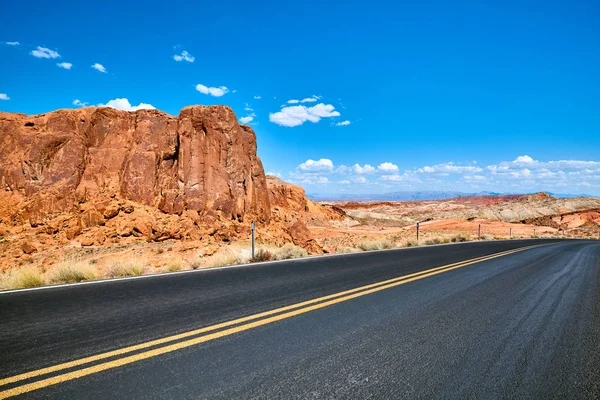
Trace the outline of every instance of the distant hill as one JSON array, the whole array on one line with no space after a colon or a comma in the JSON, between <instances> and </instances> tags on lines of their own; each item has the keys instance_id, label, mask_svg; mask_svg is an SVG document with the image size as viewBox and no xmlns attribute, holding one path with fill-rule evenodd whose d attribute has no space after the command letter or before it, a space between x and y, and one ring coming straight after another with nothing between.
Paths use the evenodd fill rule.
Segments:
<instances>
[{"instance_id":1,"label":"distant hill","mask_svg":"<svg viewBox=\"0 0 600 400\"><path fill-rule=\"evenodd\" d=\"M522 195L531 193L516 193L482 192L472 193L453 191L400 191L382 194L310 194L306 196L315 201L409 201L432 200L440 200L458 197L489 196ZM561 198L588 197L592 198L596 196L581 194L559 194L547 192L554 197Z\"/></svg>"}]
</instances>

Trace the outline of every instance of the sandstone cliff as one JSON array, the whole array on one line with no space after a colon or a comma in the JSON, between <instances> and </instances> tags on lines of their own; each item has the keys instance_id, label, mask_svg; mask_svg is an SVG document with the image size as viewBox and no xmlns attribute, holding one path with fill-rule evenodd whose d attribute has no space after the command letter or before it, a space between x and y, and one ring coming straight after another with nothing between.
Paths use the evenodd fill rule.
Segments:
<instances>
[{"instance_id":1,"label":"sandstone cliff","mask_svg":"<svg viewBox=\"0 0 600 400\"><path fill-rule=\"evenodd\" d=\"M256 153L256 136L250 127L238 125L236 116L228 106L191 106L183 109L177 118L157 110L144 110L129 112L93 107L74 110L61 110L41 115L27 116L22 114L0 113L0 180L5 206L0 218L22 223L29 222L34 226L59 213L78 209L80 204L93 202L98 213L115 197L159 209L168 214L181 214L186 210L196 211L202 215L218 212L224 217L242 221L248 218L268 222L270 214L269 196L262 164Z\"/></svg>"}]
</instances>

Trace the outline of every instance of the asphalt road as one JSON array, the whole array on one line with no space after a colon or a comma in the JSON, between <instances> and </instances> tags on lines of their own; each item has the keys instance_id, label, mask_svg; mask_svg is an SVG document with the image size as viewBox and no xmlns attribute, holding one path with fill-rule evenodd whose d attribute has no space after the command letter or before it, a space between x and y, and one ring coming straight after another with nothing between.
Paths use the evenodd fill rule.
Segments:
<instances>
[{"instance_id":1,"label":"asphalt road","mask_svg":"<svg viewBox=\"0 0 600 400\"><path fill-rule=\"evenodd\" d=\"M23 392L23 398L269 398L600 398L600 241L519 241L470 243L328 257L159 276L148 278L0 294L0 398ZM8 378L90 356L97 357L79 365L64 365L13 381ZM543 245L464 265L459 262L519 248ZM147 342L167 337L161 344ZM430 269L460 263L437 271ZM357 287L351 294L337 294ZM247 321L228 322L245 316ZM205 327L205 332L190 332Z\"/></svg>"}]
</instances>

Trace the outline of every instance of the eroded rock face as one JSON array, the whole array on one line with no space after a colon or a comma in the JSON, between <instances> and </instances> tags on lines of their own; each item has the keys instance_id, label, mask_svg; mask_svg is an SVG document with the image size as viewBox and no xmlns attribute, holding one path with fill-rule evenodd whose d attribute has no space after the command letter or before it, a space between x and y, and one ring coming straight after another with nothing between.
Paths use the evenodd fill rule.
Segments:
<instances>
[{"instance_id":1,"label":"eroded rock face","mask_svg":"<svg viewBox=\"0 0 600 400\"><path fill-rule=\"evenodd\" d=\"M225 218L240 222L250 219L268 223L270 215L269 194L262 164L256 153L256 137L251 128L239 125L232 109L224 106L191 106L183 109L177 118L157 110L144 110L128 112L105 108L90 107L74 110L63 110L32 116L0 112L0 186L4 203L0 210L0 219L17 223L29 223L34 227L62 212L82 212L84 227L101 225L118 213L114 199L122 199L159 209L168 214L180 214L189 209L202 215L217 212Z\"/></svg>"}]
</instances>

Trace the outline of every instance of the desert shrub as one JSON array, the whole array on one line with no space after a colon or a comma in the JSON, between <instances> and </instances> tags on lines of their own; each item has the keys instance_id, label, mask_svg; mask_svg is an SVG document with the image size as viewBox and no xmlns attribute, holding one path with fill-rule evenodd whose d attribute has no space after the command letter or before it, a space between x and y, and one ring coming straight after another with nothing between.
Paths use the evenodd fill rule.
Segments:
<instances>
[{"instance_id":1,"label":"desert shrub","mask_svg":"<svg viewBox=\"0 0 600 400\"><path fill-rule=\"evenodd\" d=\"M277 260L283 260L287 259L300 258L308 256L307 251L303 248L299 246L295 245L291 243L288 243L276 251L275 258Z\"/></svg>"},{"instance_id":2,"label":"desert shrub","mask_svg":"<svg viewBox=\"0 0 600 400\"><path fill-rule=\"evenodd\" d=\"M364 251L376 250L391 249L396 247L394 243L391 241L386 239L386 240L369 241L360 243L357 247Z\"/></svg>"},{"instance_id":3,"label":"desert shrub","mask_svg":"<svg viewBox=\"0 0 600 400\"><path fill-rule=\"evenodd\" d=\"M3 275L0 279L0 286L5 289L15 289L36 287L43 286L45 283L39 271L32 267L25 267L23 268L13 269L3 274Z\"/></svg>"},{"instance_id":4,"label":"desert shrub","mask_svg":"<svg viewBox=\"0 0 600 400\"><path fill-rule=\"evenodd\" d=\"M427 239L425 242L426 245L430 245L441 244L442 242L443 241L439 238L437 237L435 238Z\"/></svg>"},{"instance_id":5,"label":"desert shrub","mask_svg":"<svg viewBox=\"0 0 600 400\"><path fill-rule=\"evenodd\" d=\"M481 240L493 240L495 239L493 235L489 234L482 234L481 236Z\"/></svg>"},{"instance_id":6,"label":"desert shrub","mask_svg":"<svg viewBox=\"0 0 600 400\"><path fill-rule=\"evenodd\" d=\"M260 262L269 261L273 259L274 258L272 253L268 250L262 249L263 248L256 250L254 259L251 261L256 262Z\"/></svg>"},{"instance_id":7,"label":"desert shrub","mask_svg":"<svg viewBox=\"0 0 600 400\"><path fill-rule=\"evenodd\" d=\"M177 259L175 259L169 261L166 266L166 270L169 272L176 272L181 270L182 269L182 265L181 260Z\"/></svg>"},{"instance_id":8,"label":"desert shrub","mask_svg":"<svg viewBox=\"0 0 600 400\"><path fill-rule=\"evenodd\" d=\"M203 267L201 259L201 255L198 255L190 261L189 262L189 266L194 270L198 269Z\"/></svg>"},{"instance_id":9,"label":"desert shrub","mask_svg":"<svg viewBox=\"0 0 600 400\"><path fill-rule=\"evenodd\" d=\"M145 269L144 262L136 258L124 260L117 260L113 261L110 265L107 273L109 277L123 277L138 276L143 274Z\"/></svg>"},{"instance_id":10,"label":"desert shrub","mask_svg":"<svg viewBox=\"0 0 600 400\"><path fill-rule=\"evenodd\" d=\"M360 252L361 250L354 247L344 246L338 246L336 249L336 253L343 254L349 253L353 253Z\"/></svg>"},{"instance_id":11,"label":"desert shrub","mask_svg":"<svg viewBox=\"0 0 600 400\"><path fill-rule=\"evenodd\" d=\"M418 241L414 239L410 239L405 242L404 243L404 247L415 247L419 245Z\"/></svg>"},{"instance_id":12,"label":"desert shrub","mask_svg":"<svg viewBox=\"0 0 600 400\"><path fill-rule=\"evenodd\" d=\"M232 250L226 250L218 254L213 255L210 259L210 267L219 267L240 264L248 262L250 257L249 254L247 256L245 252L236 252Z\"/></svg>"},{"instance_id":13,"label":"desert shrub","mask_svg":"<svg viewBox=\"0 0 600 400\"><path fill-rule=\"evenodd\" d=\"M54 268L49 274L49 279L50 283L74 283L89 280L97 279L96 269L88 261L66 260L60 265Z\"/></svg>"},{"instance_id":14,"label":"desert shrub","mask_svg":"<svg viewBox=\"0 0 600 400\"><path fill-rule=\"evenodd\" d=\"M470 237L466 234L465 233L461 233L456 235L451 238L451 242L455 243L460 242L465 242L470 241Z\"/></svg>"}]
</instances>

